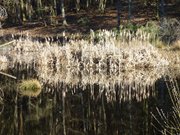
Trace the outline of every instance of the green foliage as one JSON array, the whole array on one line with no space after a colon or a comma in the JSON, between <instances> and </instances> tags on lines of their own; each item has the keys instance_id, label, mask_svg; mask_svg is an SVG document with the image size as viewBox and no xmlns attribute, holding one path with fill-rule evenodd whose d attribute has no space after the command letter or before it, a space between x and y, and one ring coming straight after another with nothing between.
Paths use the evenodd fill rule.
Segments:
<instances>
[{"instance_id":1,"label":"green foliage","mask_svg":"<svg viewBox=\"0 0 180 135\"><path fill-rule=\"evenodd\" d=\"M132 23L129 23L123 28L129 30L132 32L136 32L139 28L141 26L137 25L133 25ZM122 28L122 27L121 26L121 28Z\"/></svg>"},{"instance_id":2,"label":"green foliage","mask_svg":"<svg viewBox=\"0 0 180 135\"><path fill-rule=\"evenodd\" d=\"M81 17L81 18L77 20L77 23L80 25L84 25L82 26L88 25L90 21L88 17Z\"/></svg>"},{"instance_id":3,"label":"green foliage","mask_svg":"<svg viewBox=\"0 0 180 135\"><path fill-rule=\"evenodd\" d=\"M140 29L146 32L151 34L151 36L157 37L158 33L159 29L158 31L159 27L157 23L157 22L152 21L148 21L150 22L147 22L145 26L141 26Z\"/></svg>"}]
</instances>

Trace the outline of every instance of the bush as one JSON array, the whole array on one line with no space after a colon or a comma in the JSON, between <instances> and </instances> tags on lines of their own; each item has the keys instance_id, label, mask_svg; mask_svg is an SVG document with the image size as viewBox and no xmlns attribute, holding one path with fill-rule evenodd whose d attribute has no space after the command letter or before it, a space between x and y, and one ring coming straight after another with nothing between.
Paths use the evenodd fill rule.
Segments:
<instances>
[{"instance_id":1,"label":"bush","mask_svg":"<svg viewBox=\"0 0 180 135\"><path fill-rule=\"evenodd\" d=\"M169 45L173 43L178 40L180 40L180 22L176 19L163 19L161 23L160 22L159 35L160 39L164 42Z\"/></svg>"},{"instance_id":2,"label":"bush","mask_svg":"<svg viewBox=\"0 0 180 135\"><path fill-rule=\"evenodd\" d=\"M80 25L83 25L84 26L89 24L90 20L86 17L81 17L83 18L78 19L77 23Z\"/></svg>"}]
</instances>

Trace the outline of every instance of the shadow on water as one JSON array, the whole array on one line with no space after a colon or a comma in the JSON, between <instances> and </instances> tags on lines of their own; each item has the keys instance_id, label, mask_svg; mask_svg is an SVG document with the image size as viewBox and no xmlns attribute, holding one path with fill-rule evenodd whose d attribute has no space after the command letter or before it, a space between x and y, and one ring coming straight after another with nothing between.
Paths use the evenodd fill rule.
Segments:
<instances>
[{"instance_id":1,"label":"shadow on water","mask_svg":"<svg viewBox=\"0 0 180 135\"><path fill-rule=\"evenodd\" d=\"M50 134L55 135L59 134L70 135L86 135L84 134L107 135L130 134L137 135L157 134L152 125L154 121L151 112L155 113L157 106L163 109L165 113L170 111L172 107L164 79L169 77L166 75L158 76L148 84L142 84L145 82L136 82L139 80L132 77L132 82L124 73L124 82L116 79L113 81L111 77L108 81L108 75L104 74L104 80L99 79L99 81L88 80L92 83L86 83L83 79L84 78L92 76L90 73L85 75L78 74L79 79L75 82L72 80L78 77L71 71L61 74L61 79L54 84L52 80L47 80L41 75L37 69L17 64L14 68L7 69L7 72L16 75L18 79L14 80L0 75L1 90L3 91L3 104L0 104L0 134L10 134L43 135ZM39 79L43 87L41 94L37 98L24 96L18 93L18 85L23 79L35 78ZM72 77L66 82L68 74ZM49 78L51 78L50 74L48 72ZM95 74L99 75L100 73Z\"/></svg>"}]
</instances>

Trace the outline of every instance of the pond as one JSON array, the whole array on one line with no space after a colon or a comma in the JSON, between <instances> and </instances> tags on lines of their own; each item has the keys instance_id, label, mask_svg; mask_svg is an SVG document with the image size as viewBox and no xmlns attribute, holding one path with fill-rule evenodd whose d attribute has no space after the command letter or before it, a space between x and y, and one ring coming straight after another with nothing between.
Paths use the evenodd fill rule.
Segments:
<instances>
[{"instance_id":1,"label":"pond","mask_svg":"<svg viewBox=\"0 0 180 135\"><path fill-rule=\"evenodd\" d=\"M178 75L179 70L167 70L163 72L150 70L148 71L139 70L139 71L113 73L98 71L92 71L63 70L59 72L55 71L51 71L47 73L42 73L35 67L20 64L16 63L12 68L8 68L4 72L8 73L17 77L17 80L6 76L0 75L1 85L0 84L1 92L1 96L3 96L3 102L0 106L0 134L4 134L8 135L12 134L39 135L55 135L59 134L70 135L80 135L85 134L98 135L111 134L116 135L127 134L140 135L155 134L160 133L154 128L161 129L161 127L153 117L152 113L157 114L156 106L164 110L165 115L172 110L172 105L167 88L166 83L169 78L175 78L180 85L179 73ZM35 96L28 96L18 92L19 87L18 86L21 80L36 79L40 81L42 85L42 89L40 94ZM60 78L57 82L56 78Z\"/></svg>"},{"instance_id":2,"label":"pond","mask_svg":"<svg viewBox=\"0 0 180 135\"><path fill-rule=\"evenodd\" d=\"M0 52L0 134L9 135L15 134L36 135L111 135L140 135L159 134L164 127L164 121L171 120L176 122L173 112L174 105L170 93L176 87L179 92L180 82L180 78L179 57L174 55L170 55L169 59L147 41L141 41L137 39L127 42L118 40L108 36L99 41L74 40L61 44L57 43L33 41L29 38L23 38L13 41L12 45L1 47ZM176 62L177 68L172 68ZM165 118L160 115L161 110ZM180 103L178 97L176 102Z\"/></svg>"}]
</instances>

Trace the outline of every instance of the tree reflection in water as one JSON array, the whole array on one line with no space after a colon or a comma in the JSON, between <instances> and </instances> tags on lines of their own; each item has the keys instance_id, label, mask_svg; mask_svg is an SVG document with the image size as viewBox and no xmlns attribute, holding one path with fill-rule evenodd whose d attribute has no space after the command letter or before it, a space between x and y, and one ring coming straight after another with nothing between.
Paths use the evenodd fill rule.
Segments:
<instances>
[{"instance_id":1,"label":"tree reflection in water","mask_svg":"<svg viewBox=\"0 0 180 135\"><path fill-rule=\"evenodd\" d=\"M0 134L29 134L34 135L47 134L58 135L56 134L73 135L94 134L98 135L105 134L112 134L116 135L121 134L153 134L153 128L150 124L153 120L151 115L159 101L163 100L163 105L169 105L168 100L166 100L167 96L164 96L163 99L157 99L159 84L164 85L159 82L163 82L162 76L166 73L165 72L155 71L144 71L139 72L133 71L129 74L125 72L107 73L84 71L80 72L76 70L62 71L46 71L24 66L18 64L13 67L17 70L8 69L7 72L18 76L18 80L32 78L38 78L43 85L43 89L41 93L37 98L31 97L25 97L17 93L17 84L18 82L8 78L0 76L1 82L1 88L4 92L4 109L0 116Z\"/></svg>"}]
</instances>

